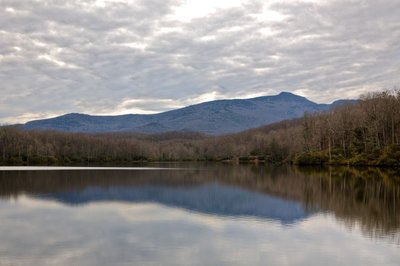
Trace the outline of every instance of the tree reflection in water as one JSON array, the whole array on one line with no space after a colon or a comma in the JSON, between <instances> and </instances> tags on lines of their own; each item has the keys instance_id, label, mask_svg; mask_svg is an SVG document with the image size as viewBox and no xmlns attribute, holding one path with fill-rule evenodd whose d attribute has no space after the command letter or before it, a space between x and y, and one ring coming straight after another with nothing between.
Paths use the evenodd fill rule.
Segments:
<instances>
[{"instance_id":1,"label":"tree reflection in water","mask_svg":"<svg viewBox=\"0 0 400 266\"><path fill-rule=\"evenodd\" d=\"M400 218L400 174L395 170L391 169L335 167L327 168L299 168L288 166L270 167L243 165L226 165L214 164L210 165L194 164L184 166L189 169L162 171L150 171L142 170L130 171L108 170L41 171L0 171L0 197L5 200L27 194L46 199L58 200L66 204L82 204L98 200L141 201L159 201L163 204L177 204L182 207L196 211L214 213L218 215L237 215L242 214L266 217L274 219L280 218L281 222L294 222L316 212L331 213L349 229L359 225L365 236L373 238L386 238L399 244ZM209 185L217 185L215 194L220 194L219 198L205 199L210 196L209 187L186 192L187 189L199 188ZM138 193L138 189L149 188L154 188L144 196ZM222 206L214 202L229 198L231 202ZM284 202L278 199L287 200L291 207L282 211ZM240 197L248 201L237 208ZM268 214L268 210L272 205L276 205L272 215ZM259 195L271 197L259 202ZM167 189L172 190L170 194L159 195ZM113 196L107 195L114 188ZM298 209L298 203L305 211ZM289 217L288 212L294 213ZM87 194L90 189L91 195Z\"/></svg>"}]
</instances>

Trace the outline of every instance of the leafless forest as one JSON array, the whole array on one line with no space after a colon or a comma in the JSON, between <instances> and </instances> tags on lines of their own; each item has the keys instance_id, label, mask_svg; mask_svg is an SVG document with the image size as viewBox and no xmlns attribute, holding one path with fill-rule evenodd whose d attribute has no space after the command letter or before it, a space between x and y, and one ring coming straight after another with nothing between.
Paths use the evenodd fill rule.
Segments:
<instances>
[{"instance_id":1,"label":"leafless forest","mask_svg":"<svg viewBox=\"0 0 400 266\"><path fill-rule=\"evenodd\" d=\"M208 136L191 132L174 132L152 135L133 133L112 133L94 134L68 133L48 131L25 131L15 126L0 127L0 165L27 165L128 163L147 161L206 161L261 162L311 164L385 165L390 166L400 166L400 90L387 90L361 96L358 103L340 106L332 110L314 114L307 114L301 118L277 123L235 134L220 136Z\"/></svg>"}]
</instances>

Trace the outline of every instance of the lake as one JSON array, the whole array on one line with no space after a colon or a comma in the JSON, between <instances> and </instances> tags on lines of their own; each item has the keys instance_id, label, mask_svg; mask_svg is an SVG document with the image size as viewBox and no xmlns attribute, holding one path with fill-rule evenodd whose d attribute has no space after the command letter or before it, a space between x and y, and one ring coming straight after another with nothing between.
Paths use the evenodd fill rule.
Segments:
<instances>
[{"instance_id":1,"label":"lake","mask_svg":"<svg viewBox=\"0 0 400 266\"><path fill-rule=\"evenodd\" d=\"M147 168L64 168L32 167L0 168L0 265L325 265L400 265L400 175L396 170L369 168L297 168L289 166L272 167L248 165L200 164L162 164Z\"/></svg>"}]
</instances>

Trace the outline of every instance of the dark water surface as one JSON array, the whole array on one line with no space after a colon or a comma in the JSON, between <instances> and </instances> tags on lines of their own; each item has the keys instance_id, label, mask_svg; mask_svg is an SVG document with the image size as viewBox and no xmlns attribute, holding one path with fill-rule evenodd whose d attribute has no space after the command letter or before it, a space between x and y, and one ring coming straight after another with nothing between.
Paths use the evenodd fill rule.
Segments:
<instances>
[{"instance_id":1,"label":"dark water surface","mask_svg":"<svg viewBox=\"0 0 400 266\"><path fill-rule=\"evenodd\" d=\"M0 168L0 265L325 265L400 265L400 176L395 170L340 168L330 168L324 169L281 167L186 164L182 165L166 165L176 169L118 168L106 169Z\"/></svg>"}]
</instances>

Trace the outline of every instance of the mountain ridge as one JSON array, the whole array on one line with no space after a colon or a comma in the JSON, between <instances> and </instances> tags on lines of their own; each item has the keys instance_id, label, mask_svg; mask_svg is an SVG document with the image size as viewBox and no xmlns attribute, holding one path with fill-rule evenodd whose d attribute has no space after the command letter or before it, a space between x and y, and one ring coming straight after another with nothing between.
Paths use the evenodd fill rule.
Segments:
<instances>
[{"instance_id":1,"label":"mountain ridge","mask_svg":"<svg viewBox=\"0 0 400 266\"><path fill-rule=\"evenodd\" d=\"M34 129L92 133L133 131L131 132L150 133L160 133L172 131L191 131L214 135L234 133L284 120L303 116L305 112L318 112L350 102L355 100L339 100L329 104L319 104L311 101L304 97L288 92L282 92L276 95L255 97L247 99L225 99L212 101L191 105L181 108L155 114L129 114L113 116L103 116L74 113L67 114L52 118L30 121L21 126L25 129L30 130Z\"/></svg>"}]
</instances>

